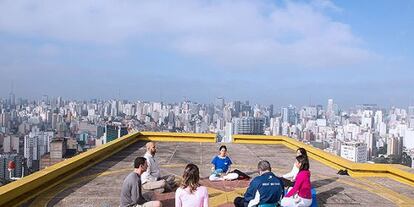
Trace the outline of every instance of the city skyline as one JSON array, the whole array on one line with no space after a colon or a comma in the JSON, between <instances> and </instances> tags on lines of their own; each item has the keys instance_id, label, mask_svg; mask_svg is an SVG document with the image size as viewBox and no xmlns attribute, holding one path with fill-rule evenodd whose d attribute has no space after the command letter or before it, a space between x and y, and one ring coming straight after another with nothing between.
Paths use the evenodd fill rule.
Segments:
<instances>
[{"instance_id":1,"label":"city skyline","mask_svg":"<svg viewBox=\"0 0 414 207\"><path fill-rule=\"evenodd\" d=\"M413 64L414 45L410 38L413 34L412 9L414 5L412 1L397 2L377 1L374 11L370 2L354 2L320 1L241 1L229 2L207 1L184 1L171 4L125 1L119 4L105 0L99 5L89 1L81 1L64 5L51 2L37 3L26 1L4 1L0 3L0 97L8 97L13 82L14 93L20 97L36 98L45 94L73 99L141 99L153 101L177 102L186 97L198 102L206 103L213 102L216 97L222 96L232 100L252 100L260 104L299 105L324 103L327 99L332 98L345 107L365 103L376 103L384 107L412 105L414 101L412 93L414 86L410 79L414 77Z\"/></svg>"}]
</instances>

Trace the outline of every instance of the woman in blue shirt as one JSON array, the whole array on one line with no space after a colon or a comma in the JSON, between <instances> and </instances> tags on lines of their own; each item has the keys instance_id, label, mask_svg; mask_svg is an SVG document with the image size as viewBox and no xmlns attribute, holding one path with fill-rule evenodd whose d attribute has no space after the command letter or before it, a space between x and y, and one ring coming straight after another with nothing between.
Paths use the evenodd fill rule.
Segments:
<instances>
[{"instance_id":1,"label":"woman in blue shirt","mask_svg":"<svg viewBox=\"0 0 414 207\"><path fill-rule=\"evenodd\" d=\"M216 155L211 162L214 166L212 168L213 173L212 174L209 178L210 181L225 180L230 180L237 179L238 175L237 173L229 173L230 171L230 167L232 163L231 159L227 156L227 148L225 145L221 145L219 149L219 155Z\"/></svg>"}]
</instances>

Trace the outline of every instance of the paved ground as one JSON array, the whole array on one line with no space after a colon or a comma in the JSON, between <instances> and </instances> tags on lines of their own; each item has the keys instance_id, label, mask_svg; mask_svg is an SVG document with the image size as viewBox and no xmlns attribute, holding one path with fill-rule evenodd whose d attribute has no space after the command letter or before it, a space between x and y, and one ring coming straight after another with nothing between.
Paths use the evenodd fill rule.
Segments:
<instances>
[{"instance_id":1,"label":"paved ground","mask_svg":"<svg viewBox=\"0 0 414 207\"><path fill-rule=\"evenodd\" d=\"M132 169L132 163L135 157L144 155L145 151L144 142L138 142L102 162L83 172L74 178L42 194L30 202L30 206L77 206L82 207L97 206L102 207L119 206L119 196L123 180ZM317 190L317 198L319 206L414 206L414 188L385 178L352 178L348 176L338 176L336 171L316 161L311 160L312 184ZM217 153L219 144L213 143L183 143L159 142L157 156L161 166L163 174L174 174L180 177L186 164L191 162L197 164L200 168L203 179L201 183L209 188L210 206L232 206L231 202L235 196L242 195L249 181L224 181L211 183L206 179L209 175L211 166L210 162L213 156ZM258 160L265 159L270 161L274 172L278 175L289 172L294 162L295 152L281 145L258 145L228 144L229 153L234 163L233 167L246 172L255 171ZM156 194L156 198L162 200L164 206L174 206L174 192L161 194Z\"/></svg>"}]
</instances>

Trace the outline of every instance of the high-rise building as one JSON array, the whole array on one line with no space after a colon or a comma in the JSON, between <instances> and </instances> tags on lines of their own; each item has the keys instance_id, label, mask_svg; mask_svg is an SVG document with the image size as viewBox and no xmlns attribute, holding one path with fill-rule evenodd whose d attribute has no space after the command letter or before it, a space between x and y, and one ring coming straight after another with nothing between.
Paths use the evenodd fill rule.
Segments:
<instances>
[{"instance_id":1,"label":"high-rise building","mask_svg":"<svg viewBox=\"0 0 414 207\"><path fill-rule=\"evenodd\" d=\"M11 151L11 136L9 135L10 136L5 136L3 139L3 149L4 153L10 153Z\"/></svg>"},{"instance_id":2,"label":"high-rise building","mask_svg":"<svg viewBox=\"0 0 414 207\"><path fill-rule=\"evenodd\" d=\"M387 154L389 155L393 155L400 156L402 153L402 148L403 142L402 144L402 139L401 137L391 136L387 138Z\"/></svg>"},{"instance_id":3,"label":"high-rise building","mask_svg":"<svg viewBox=\"0 0 414 207\"><path fill-rule=\"evenodd\" d=\"M119 105L118 101L114 100L113 102L112 100L111 107L111 116L115 117L118 116L119 113L117 112L119 112L118 109L119 108L118 103Z\"/></svg>"},{"instance_id":4,"label":"high-rise building","mask_svg":"<svg viewBox=\"0 0 414 207\"><path fill-rule=\"evenodd\" d=\"M27 160L27 164L29 168L35 167L35 168L39 167L39 161L42 156L50 151L50 142L51 142L54 135L54 132L46 132L40 131L37 127L33 127L31 132L27 135L24 138L24 156ZM33 164L35 163L36 165Z\"/></svg>"},{"instance_id":5,"label":"high-rise building","mask_svg":"<svg viewBox=\"0 0 414 207\"><path fill-rule=\"evenodd\" d=\"M216 100L215 106L217 110L222 111L225 105L225 102L223 97L217 97Z\"/></svg>"},{"instance_id":6,"label":"high-rise building","mask_svg":"<svg viewBox=\"0 0 414 207\"><path fill-rule=\"evenodd\" d=\"M328 99L328 102L326 112L326 119L330 120L334 115L334 103L333 99Z\"/></svg>"},{"instance_id":7,"label":"high-rise building","mask_svg":"<svg viewBox=\"0 0 414 207\"><path fill-rule=\"evenodd\" d=\"M277 118L271 118L270 125L270 129L273 136L276 136L281 134L281 122L280 117L275 117Z\"/></svg>"},{"instance_id":8,"label":"high-rise building","mask_svg":"<svg viewBox=\"0 0 414 207\"><path fill-rule=\"evenodd\" d=\"M235 117L239 117L240 111L241 113L242 106L240 101L235 101L234 104L233 109L234 107L234 115Z\"/></svg>"},{"instance_id":9,"label":"high-rise building","mask_svg":"<svg viewBox=\"0 0 414 207\"><path fill-rule=\"evenodd\" d=\"M376 156L377 150L376 143L377 137L380 135L377 133L366 132L364 133L365 141L366 145L367 143L367 150L368 160L370 160L374 157Z\"/></svg>"},{"instance_id":10,"label":"high-rise building","mask_svg":"<svg viewBox=\"0 0 414 207\"><path fill-rule=\"evenodd\" d=\"M404 142L404 146L408 149L414 149L414 129L410 128L412 129L408 129L405 131Z\"/></svg>"},{"instance_id":11,"label":"high-rise building","mask_svg":"<svg viewBox=\"0 0 414 207\"><path fill-rule=\"evenodd\" d=\"M24 159L25 157L27 161L27 165L30 169L32 167L34 158L33 156L35 153L33 152L37 151L37 140L34 139L36 138L28 135L27 134L24 138Z\"/></svg>"},{"instance_id":12,"label":"high-rise building","mask_svg":"<svg viewBox=\"0 0 414 207\"><path fill-rule=\"evenodd\" d=\"M106 125L104 136L104 144L114 140L118 138L128 134L128 130L126 126L108 125Z\"/></svg>"},{"instance_id":13,"label":"high-rise building","mask_svg":"<svg viewBox=\"0 0 414 207\"><path fill-rule=\"evenodd\" d=\"M233 139L232 138L233 132L234 134L233 129L233 123L231 122L227 122L225 128L225 132L223 142L227 142L228 143L232 142Z\"/></svg>"},{"instance_id":14,"label":"high-rise building","mask_svg":"<svg viewBox=\"0 0 414 207\"><path fill-rule=\"evenodd\" d=\"M351 142L341 143L341 157L342 157L349 160L354 162L363 163L367 162L367 146L365 143Z\"/></svg>"},{"instance_id":15,"label":"high-rise building","mask_svg":"<svg viewBox=\"0 0 414 207\"><path fill-rule=\"evenodd\" d=\"M58 114L57 113L53 113L52 115L51 124L52 129L56 130L57 128L58 118Z\"/></svg>"},{"instance_id":16,"label":"high-rise building","mask_svg":"<svg viewBox=\"0 0 414 207\"><path fill-rule=\"evenodd\" d=\"M287 107L285 107L281 109L282 119L284 123L290 123L288 124L293 125L297 124L297 120L296 109L294 106L290 105Z\"/></svg>"},{"instance_id":17,"label":"high-rise building","mask_svg":"<svg viewBox=\"0 0 414 207\"><path fill-rule=\"evenodd\" d=\"M235 118L233 119L234 129L234 133L237 134L264 134L264 126L265 120L262 118L246 117L242 117L240 118Z\"/></svg>"},{"instance_id":18,"label":"high-rise building","mask_svg":"<svg viewBox=\"0 0 414 207\"><path fill-rule=\"evenodd\" d=\"M15 102L15 95L12 90L9 95L9 103L11 108L15 108L14 107L16 103Z\"/></svg>"},{"instance_id":19,"label":"high-rise building","mask_svg":"<svg viewBox=\"0 0 414 207\"><path fill-rule=\"evenodd\" d=\"M408 114L407 112L408 117L413 118L414 118L414 106L409 106L408 109Z\"/></svg>"},{"instance_id":20,"label":"high-rise building","mask_svg":"<svg viewBox=\"0 0 414 207\"><path fill-rule=\"evenodd\" d=\"M7 135L9 136L5 136L3 140L3 147L4 153L19 153L19 137L11 135Z\"/></svg>"}]
</instances>

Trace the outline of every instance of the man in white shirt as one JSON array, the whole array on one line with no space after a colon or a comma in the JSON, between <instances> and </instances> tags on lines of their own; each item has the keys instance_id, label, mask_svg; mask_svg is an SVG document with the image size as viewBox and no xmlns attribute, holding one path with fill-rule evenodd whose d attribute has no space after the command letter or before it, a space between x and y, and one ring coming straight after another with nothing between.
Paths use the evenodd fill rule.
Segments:
<instances>
[{"instance_id":1,"label":"man in white shirt","mask_svg":"<svg viewBox=\"0 0 414 207\"><path fill-rule=\"evenodd\" d=\"M146 147L147 151L144 156L146 158L148 166L147 170L142 174L142 178L143 186L142 184L143 189L149 190L153 190L161 193L165 191L165 190L169 191L173 190L172 189L175 185L175 179L174 175L167 176L161 177L160 169L157 160L155 159L155 155L157 150L156 148L156 144L153 142L147 142Z\"/></svg>"}]
</instances>

